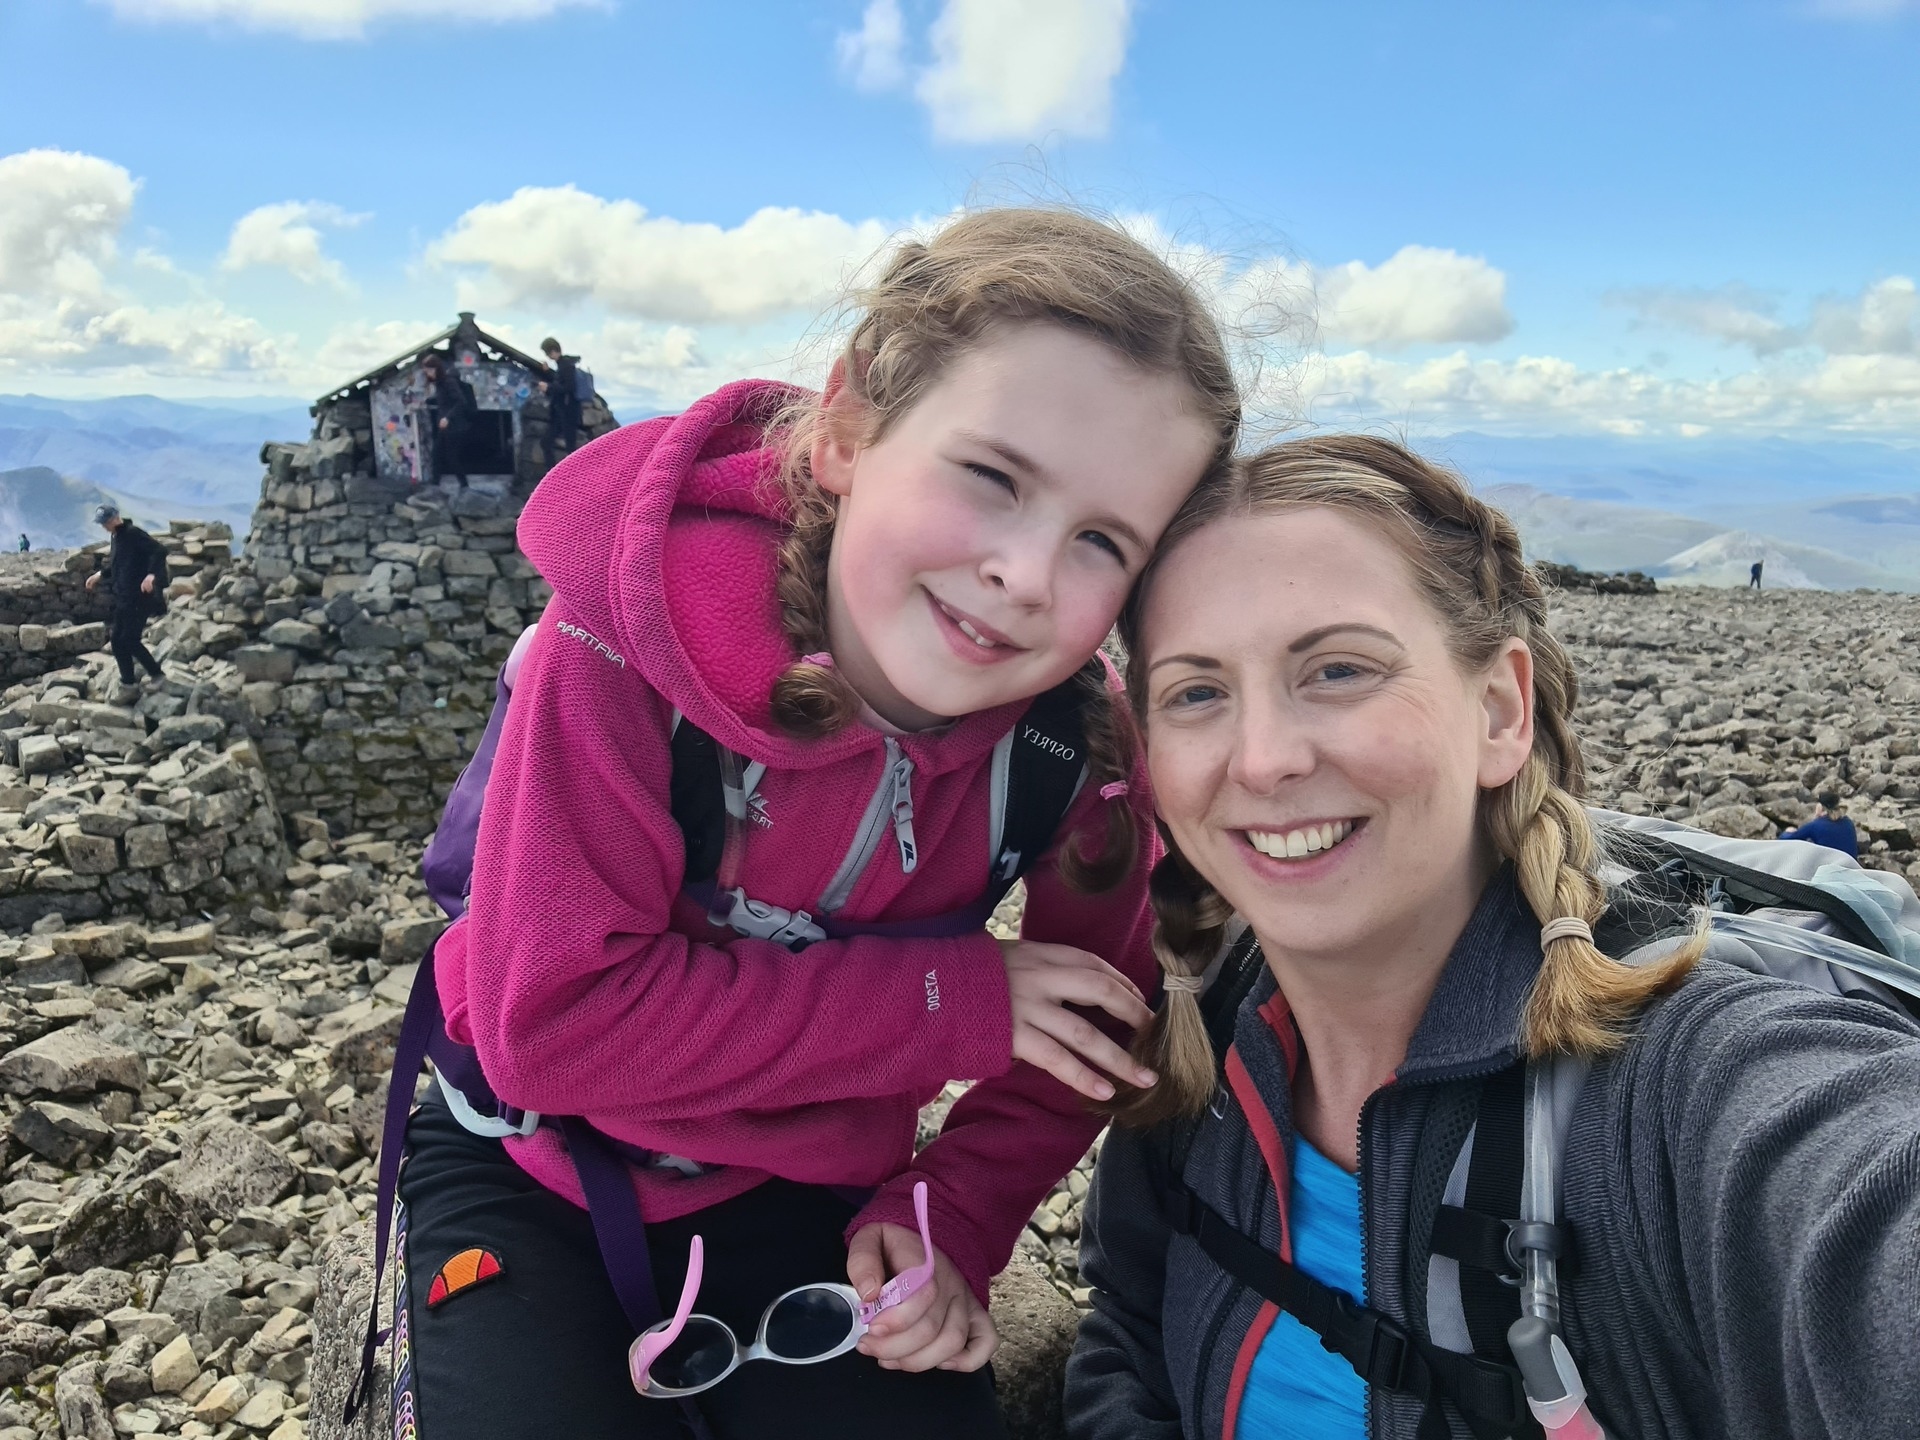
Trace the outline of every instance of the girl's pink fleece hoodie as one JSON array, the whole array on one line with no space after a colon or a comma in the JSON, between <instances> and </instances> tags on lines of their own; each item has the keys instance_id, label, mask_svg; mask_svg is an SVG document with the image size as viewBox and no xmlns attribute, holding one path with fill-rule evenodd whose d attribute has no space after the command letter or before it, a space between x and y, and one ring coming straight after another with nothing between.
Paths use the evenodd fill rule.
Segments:
<instances>
[{"instance_id":1,"label":"girl's pink fleece hoodie","mask_svg":"<svg viewBox=\"0 0 1920 1440\"><path fill-rule=\"evenodd\" d=\"M521 669L487 790L468 913L441 941L436 962L450 1036L475 1047L493 1090L506 1103L552 1115L581 1115L616 1139L720 1168L695 1177L635 1168L643 1215L662 1220L705 1208L777 1175L809 1184L880 1188L849 1229L882 1220L913 1227L912 1182L929 1182L933 1237L982 1299L1034 1208L1091 1143L1101 1123L1069 1088L1011 1056L1009 993L999 945L982 931L945 939L852 938L817 942L800 953L714 927L682 892L684 848L669 807L669 730L676 709L732 751L766 764L760 817L728 846L735 879L755 899L815 912L886 769L886 736L862 724L813 741L788 737L769 718L770 684L792 658L775 603L775 555L786 517L763 427L793 392L765 382L737 382L675 416L626 427L567 459L546 478L519 520L519 546L556 592ZM990 750L1025 708L1016 704L964 717L939 733L897 739L910 760L918 868L906 876L889 833L837 914L844 922L893 921L945 915L976 901L987 888ZM1069 891L1049 855L1029 872L1024 936L1089 949L1154 991L1146 883L1153 835L1144 771L1125 800L1107 801L1085 786L1062 833L1103 834L1105 804L1133 804L1146 840L1136 873L1098 897ZM556 1132L508 1142L517 1162L547 1187L582 1204L576 1177ZM952 1079L977 1079L933 1143L915 1156L916 1110Z\"/></svg>"}]
</instances>

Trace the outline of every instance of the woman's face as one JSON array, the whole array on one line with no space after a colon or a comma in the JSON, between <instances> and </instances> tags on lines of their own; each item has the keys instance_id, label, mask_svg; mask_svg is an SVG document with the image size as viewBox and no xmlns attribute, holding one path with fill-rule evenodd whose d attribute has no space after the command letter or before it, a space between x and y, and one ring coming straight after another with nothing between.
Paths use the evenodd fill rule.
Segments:
<instances>
[{"instance_id":1,"label":"woman's face","mask_svg":"<svg viewBox=\"0 0 1920 1440\"><path fill-rule=\"evenodd\" d=\"M1438 925L1464 925L1491 865L1475 824L1478 795L1516 775L1532 747L1531 658L1522 641L1510 640L1484 674L1463 674L1448 649L1446 633L1397 548L1357 514L1322 507L1224 519L1183 541L1165 558L1147 599L1142 638L1149 761L1157 807L1180 850L1251 925L1269 950L1340 957L1403 943Z\"/></svg>"}]
</instances>

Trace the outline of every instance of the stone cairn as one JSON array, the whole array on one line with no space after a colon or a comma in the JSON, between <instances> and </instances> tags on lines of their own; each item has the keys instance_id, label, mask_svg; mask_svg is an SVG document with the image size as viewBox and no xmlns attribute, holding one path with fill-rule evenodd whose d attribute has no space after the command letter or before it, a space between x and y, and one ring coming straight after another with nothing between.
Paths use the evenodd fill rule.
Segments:
<instances>
[{"instance_id":1,"label":"stone cairn","mask_svg":"<svg viewBox=\"0 0 1920 1440\"><path fill-rule=\"evenodd\" d=\"M11 687L0 693L0 1423L0 1440L48 1436L317 1437L346 1435L338 1419L371 1289L367 1251L385 1078L413 968L441 927L417 875L422 843L485 720L497 664L547 595L512 545L516 496L412 494L271 459L248 556L235 560L220 529L178 524L161 537L174 553L173 609L148 635L168 674L124 704L98 621L77 587L98 548L0 573L0 652ZM1555 622L1579 661L1598 795L1609 804L1757 837L1804 818L1827 786L1848 795L1868 865L1920 873L1920 603L1900 595L1702 591L1621 595L1558 591ZM1092 1153L1035 1213L993 1297L1005 1344L996 1365L1016 1436L1058 1435L1060 1370L1085 1291L1075 1253ZM922 1115L923 1143L961 1090L955 1085ZM1005 935L1018 923L1017 895L992 922Z\"/></svg>"}]
</instances>

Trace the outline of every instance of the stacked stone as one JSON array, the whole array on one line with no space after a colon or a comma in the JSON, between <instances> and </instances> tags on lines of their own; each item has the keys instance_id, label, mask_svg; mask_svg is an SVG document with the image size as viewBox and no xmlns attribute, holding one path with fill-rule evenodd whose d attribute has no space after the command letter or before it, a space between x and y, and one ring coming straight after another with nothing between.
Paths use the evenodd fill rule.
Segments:
<instances>
[{"instance_id":1,"label":"stacked stone","mask_svg":"<svg viewBox=\"0 0 1920 1440\"><path fill-rule=\"evenodd\" d=\"M232 666L182 668L131 705L116 703L122 692L112 660L99 654L0 695L0 928L19 929L52 912L74 920L129 913L163 919L280 893L288 862L283 827L259 751L245 732L247 716Z\"/></svg>"},{"instance_id":2,"label":"stacked stone","mask_svg":"<svg viewBox=\"0 0 1920 1440\"><path fill-rule=\"evenodd\" d=\"M1587 572L1573 566L1542 561L1534 566L1543 583L1550 588L1599 594L1619 594L1650 595L1658 592L1654 579L1639 571L1617 572Z\"/></svg>"},{"instance_id":3,"label":"stacked stone","mask_svg":"<svg viewBox=\"0 0 1920 1440\"><path fill-rule=\"evenodd\" d=\"M364 480L268 483L250 544L250 562L211 588L201 609L181 619L168 656L220 653L235 665L258 724L251 727L283 803L320 815L340 834L371 828L390 838L425 836L485 725L498 668L523 627L535 618L552 593L515 549L514 529L521 502L513 496L475 492L401 494Z\"/></svg>"}]
</instances>

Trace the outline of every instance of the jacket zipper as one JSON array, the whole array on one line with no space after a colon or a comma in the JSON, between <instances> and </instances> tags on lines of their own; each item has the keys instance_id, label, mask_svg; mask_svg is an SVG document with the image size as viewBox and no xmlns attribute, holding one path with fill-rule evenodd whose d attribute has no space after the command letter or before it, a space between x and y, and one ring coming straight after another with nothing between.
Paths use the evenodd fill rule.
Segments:
<instances>
[{"instance_id":1,"label":"jacket zipper","mask_svg":"<svg viewBox=\"0 0 1920 1440\"><path fill-rule=\"evenodd\" d=\"M903 873L912 873L918 862L912 826L913 810L910 785L914 762L902 752L895 737L885 737L885 760L879 780L856 830L852 845L819 899L818 912L830 915L843 907L880 844L890 816L900 852Z\"/></svg>"}]
</instances>

